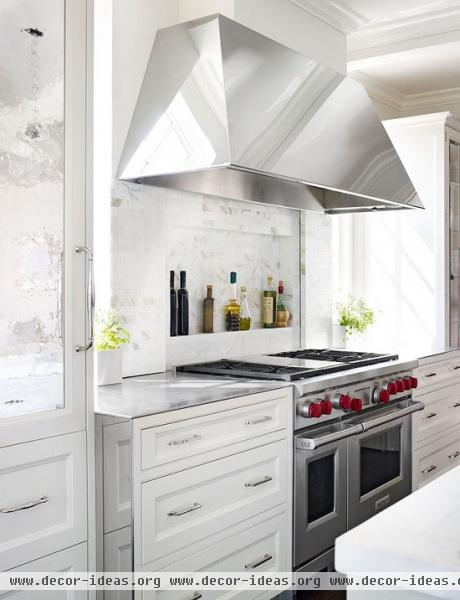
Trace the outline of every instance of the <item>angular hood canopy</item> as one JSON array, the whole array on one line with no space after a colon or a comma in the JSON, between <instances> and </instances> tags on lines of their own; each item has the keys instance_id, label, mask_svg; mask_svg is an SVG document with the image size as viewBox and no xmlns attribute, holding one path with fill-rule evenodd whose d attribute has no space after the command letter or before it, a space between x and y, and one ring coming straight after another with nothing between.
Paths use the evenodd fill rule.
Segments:
<instances>
[{"instance_id":1,"label":"angular hood canopy","mask_svg":"<svg viewBox=\"0 0 460 600\"><path fill-rule=\"evenodd\" d=\"M212 16L158 30L120 162L118 178L127 181L304 210L334 213L382 209L424 208L364 88L358 83L323 65L221 15Z\"/></svg>"}]
</instances>

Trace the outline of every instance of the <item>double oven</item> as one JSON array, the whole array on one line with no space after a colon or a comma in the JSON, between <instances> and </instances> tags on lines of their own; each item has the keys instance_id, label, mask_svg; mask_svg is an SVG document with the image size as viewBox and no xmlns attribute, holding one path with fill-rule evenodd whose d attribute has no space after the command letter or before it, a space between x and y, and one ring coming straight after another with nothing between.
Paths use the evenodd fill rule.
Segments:
<instances>
[{"instance_id":1,"label":"double oven","mask_svg":"<svg viewBox=\"0 0 460 600\"><path fill-rule=\"evenodd\" d=\"M424 408L422 403L412 401L410 392L400 394L391 403L372 407L372 395L377 386L373 380L350 392L356 396L361 395L364 407L368 404L369 409L339 420L333 420L296 431L295 437L294 552L294 565L297 570L311 571L333 570L333 551L335 538L411 493L411 413ZM337 395L335 389L325 394L332 398Z\"/></svg>"}]
</instances>

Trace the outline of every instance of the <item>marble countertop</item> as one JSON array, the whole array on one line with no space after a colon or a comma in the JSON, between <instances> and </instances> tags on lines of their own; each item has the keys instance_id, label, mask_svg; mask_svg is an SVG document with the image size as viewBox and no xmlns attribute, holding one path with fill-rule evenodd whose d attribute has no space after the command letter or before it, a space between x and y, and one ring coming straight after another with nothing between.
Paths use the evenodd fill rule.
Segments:
<instances>
[{"instance_id":1,"label":"marble countertop","mask_svg":"<svg viewBox=\"0 0 460 600\"><path fill-rule=\"evenodd\" d=\"M335 564L338 571L348 574L354 572L384 572L419 571L423 572L460 571L460 466L453 469L374 517L341 536L336 541ZM447 595L442 597L458 597L458 591L451 596ZM440 595L434 591L431 595Z\"/></svg>"},{"instance_id":2,"label":"marble countertop","mask_svg":"<svg viewBox=\"0 0 460 600\"><path fill-rule=\"evenodd\" d=\"M130 419L214 402L289 386L290 382L283 382L242 379L237 379L166 372L165 373L127 378L120 384L98 387L95 402L95 412L102 415Z\"/></svg>"}]
</instances>

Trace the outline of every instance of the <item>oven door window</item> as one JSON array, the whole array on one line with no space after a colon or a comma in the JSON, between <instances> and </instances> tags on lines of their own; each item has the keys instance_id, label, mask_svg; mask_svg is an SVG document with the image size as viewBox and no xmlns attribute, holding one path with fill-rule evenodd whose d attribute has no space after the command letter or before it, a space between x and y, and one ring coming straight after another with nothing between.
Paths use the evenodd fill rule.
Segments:
<instances>
[{"instance_id":1,"label":"oven door window","mask_svg":"<svg viewBox=\"0 0 460 600\"><path fill-rule=\"evenodd\" d=\"M307 483L307 514L308 522L311 523L321 518L334 512L335 500L335 454L329 454L320 458L313 460L308 463Z\"/></svg>"},{"instance_id":2,"label":"oven door window","mask_svg":"<svg viewBox=\"0 0 460 600\"><path fill-rule=\"evenodd\" d=\"M386 430L373 436L371 435L360 441L360 494L363 496L401 476L401 427L399 426L392 429Z\"/></svg>"}]
</instances>

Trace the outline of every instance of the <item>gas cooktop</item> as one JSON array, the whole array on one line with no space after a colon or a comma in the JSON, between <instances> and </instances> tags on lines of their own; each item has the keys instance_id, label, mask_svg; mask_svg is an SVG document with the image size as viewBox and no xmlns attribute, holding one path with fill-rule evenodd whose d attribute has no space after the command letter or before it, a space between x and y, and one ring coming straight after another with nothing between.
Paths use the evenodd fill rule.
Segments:
<instances>
[{"instance_id":1,"label":"gas cooktop","mask_svg":"<svg viewBox=\"0 0 460 600\"><path fill-rule=\"evenodd\" d=\"M185 365L177 368L177 371L236 377L268 379L291 381L304 379L394 360L398 360L398 355L369 353L344 350L326 349L304 349L295 351L283 352L272 354L251 356L238 359L223 359L215 361Z\"/></svg>"}]
</instances>

